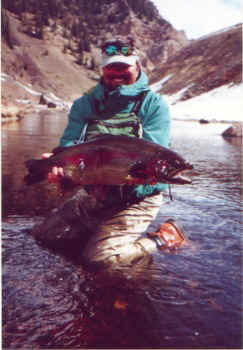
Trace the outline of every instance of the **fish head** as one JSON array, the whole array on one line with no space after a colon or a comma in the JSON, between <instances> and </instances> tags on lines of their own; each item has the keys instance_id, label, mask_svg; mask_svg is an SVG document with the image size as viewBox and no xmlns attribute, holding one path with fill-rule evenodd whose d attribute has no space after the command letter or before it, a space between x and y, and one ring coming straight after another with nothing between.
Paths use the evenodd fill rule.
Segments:
<instances>
[{"instance_id":1,"label":"fish head","mask_svg":"<svg viewBox=\"0 0 243 350\"><path fill-rule=\"evenodd\" d=\"M157 181L162 183L175 184L191 184L191 179L183 175L185 171L194 169L192 164L191 164L178 154L176 152L169 150L158 152L158 153L153 161L152 167L154 171L154 175Z\"/></svg>"}]
</instances>

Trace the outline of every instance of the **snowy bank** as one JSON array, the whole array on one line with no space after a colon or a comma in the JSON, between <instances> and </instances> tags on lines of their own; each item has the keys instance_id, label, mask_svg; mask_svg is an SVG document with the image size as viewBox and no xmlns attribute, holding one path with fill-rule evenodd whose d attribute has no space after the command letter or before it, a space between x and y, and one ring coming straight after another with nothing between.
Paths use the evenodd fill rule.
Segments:
<instances>
[{"instance_id":1,"label":"snowy bank","mask_svg":"<svg viewBox=\"0 0 243 350\"><path fill-rule=\"evenodd\" d=\"M178 101L179 92L174 95L163 95L163 96L171 106L172 119L187 120L197 120L204 119L212 121L222 121L226 122L237 121L242 121L243 101L243 84L235 85L231 84L229 85L225 85L184 101Z\"/></svg>"},{"instance_id":2,"label":"snowy bank","mask_svg":"<svg viewBox=\"0 0 243 350\"><path fill-rule=\"evenodd\" d=\"M33 107L38 111L40 109L44 109L48 108L47 103L53 103L57 108L66 110L70 110L72 102L68 101L64 101L51 92L47 92L37 91L33 88L31 84L24 84L16 80L8 74L1 72L1 75L0 75L2 83L5 89L16 89L16 87L20 88L20 91L27 93L25 98L16 98L15 100L17 104L29 105ZM37 101L36 97L40 99L42 95L47 102L46 105L41 104ZM7 101L7 103L15 103L12 101ZM35 97L34 99L31 97Z\"/></svg>"}]
</instances>

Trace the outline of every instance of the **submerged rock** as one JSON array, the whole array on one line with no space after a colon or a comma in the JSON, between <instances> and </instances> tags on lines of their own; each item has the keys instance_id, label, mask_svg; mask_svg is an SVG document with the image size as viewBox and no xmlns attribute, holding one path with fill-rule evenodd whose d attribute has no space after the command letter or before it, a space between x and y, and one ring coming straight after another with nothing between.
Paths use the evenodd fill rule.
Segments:
<instances>
[{"instance_id":1,"label":"submerged rock","mask_svg":"<svg viewBox=\"0 0 243 350\"><path fill-rule=\"evenodd\" d=\"M200 119L199 122L201 124L207 124L210 122L206 119Z\"/></svg>"},{"instance_id":2,"label":"submerged rock","mask_svg":"<svg viewBox=\"0 0 243 350\"><path fill-rule=\"evenodd\" d=\"M230 127L225 130L222 134L223 137L242 137L242 135L243 123L241 122L237 122L235 123Z\"/></svg>"}]
</instances>

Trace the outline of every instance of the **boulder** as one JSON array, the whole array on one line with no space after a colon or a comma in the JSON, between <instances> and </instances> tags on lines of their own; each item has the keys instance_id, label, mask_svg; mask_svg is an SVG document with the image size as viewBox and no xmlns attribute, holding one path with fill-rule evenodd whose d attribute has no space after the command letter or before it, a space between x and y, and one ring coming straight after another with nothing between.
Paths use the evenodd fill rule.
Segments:
<instances>
[{"instance_id":1,"label":"boulder","mask_svg":"<svg viewBox=\"0 0 243 350\"><path fill-rule=\"evenodd\" d=\"M1 108L1 120L2 122L15 121L19 120L25 116L25 114L27 114L29 110L29 106L25 106L21 107L12 105L5 106L7 105L2 105Z\"/></svg>"},{"instance_id":2,"label":"boulder","mask_svg":"<svg viewBox=\"0 0 243 350\"><path fill-rule=\"evenodd\" d=\"M207 124L210 122L206 119L200 119L199 122L201 124Z\"/></svg>"},{"instance_id":3,"label":"boulder","mask_svg":"<svg viewBox=\"0 0 243 350\"><path fill-rule=\"evenodd\" d=\"M39 104L43 105L47 105L48 103L47 99L46 98L43 94L41 94L39 102Z\"/></svg>"},{"instance_id":4,"label":"boulder","mask_svg":"<svg viewBox=\"0 0 243 350\"><path fill-rule=\"evenodd\" d=\"M51 102L50 101L47 105L48 108L56 108L57 106L55 103Z\"/></svg>"},{"instance_id":5,"label":"boulder","mask_svg":"<svg viewBox=\"0 0 243 350\"><path fill-rule=\"evenodd\" d=\"M225 130L222 134L223 137L242 137L243 122L235 122L237 123L233 123L232 126L231 126Z\"/></svg>"},{"instance_id":6,"label":"boulder","mask_svg":"<svg viewBox=\"0 0 243 350\"><path fill-rule=\"evenodd\" d=\"M45 105L49 108L55 108L57 107L56 103L52 102L49 98L42 94L40 97L39 104L44 105Z\"/></svg>"}]
</instances>

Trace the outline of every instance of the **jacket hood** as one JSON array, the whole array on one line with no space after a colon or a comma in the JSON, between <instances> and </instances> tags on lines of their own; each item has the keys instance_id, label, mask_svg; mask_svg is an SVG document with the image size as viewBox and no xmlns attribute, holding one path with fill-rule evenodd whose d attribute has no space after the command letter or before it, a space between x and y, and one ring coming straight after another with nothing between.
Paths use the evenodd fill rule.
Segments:
<instances>
[{"instance_id":1,"label":"jacket hood","mask_svg":"<svg viewBox=\"0 0 243 350\"><path fill-rule=\"evenodd\" d=\"M131 97L139 95L140 93L149 89L148 84L148 78L146 74L142 71L141 71L138 79L134 84L128 85L123 85L114 90L113 90L115 94L117 89L122 97L123 96L129 96Z\"/></svg>"},{"instance_id":2,"label":"jacket hood","mask_svg":"<svg viewBox=\"0 0 243 350\"><path fill-rule=\"evenodd\" d=\"M103 83L103 79L98 83L92 92L92 98L98 102L99 108L99 113L106 115L109 113L130 112L136 98L141 92L145 91L150 90L148 84L148 78L146 74L141 70L140 75L138 79L134 84L126 85L122 85L113 90L111 90Z\"/></svg>"}]
</instances>

